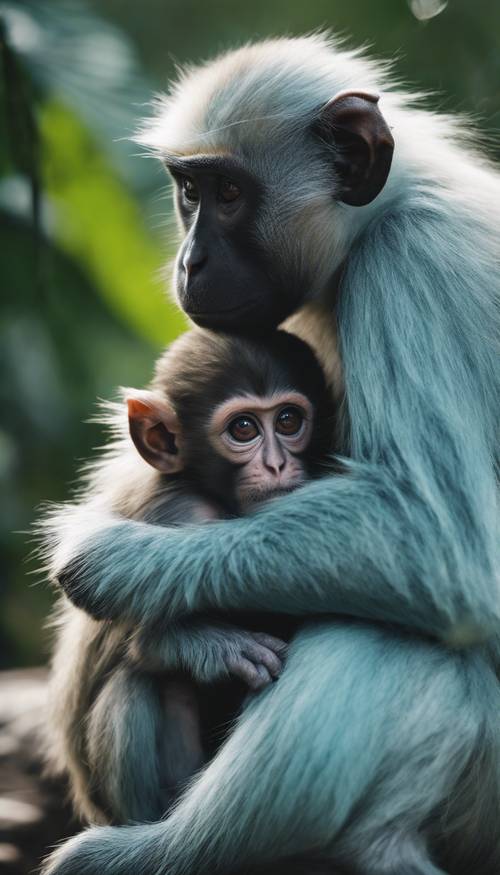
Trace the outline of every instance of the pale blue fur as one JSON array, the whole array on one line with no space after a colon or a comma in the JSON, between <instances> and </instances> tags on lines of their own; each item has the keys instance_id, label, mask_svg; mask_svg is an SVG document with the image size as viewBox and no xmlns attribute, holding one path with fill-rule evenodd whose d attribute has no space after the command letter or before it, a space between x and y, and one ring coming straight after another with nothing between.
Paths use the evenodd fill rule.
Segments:
<instances>
[{"instance_id":1,"label":"pale blue fur","mask_svg":"<svg viewBox=\"0 0 500 875\"><path fill-rule=\"evenodd\" d=\"M421 829L429 815L442 808L441 835L448 837L447 870L457 875L494 875L500 871L500 690L495 672L499 662L500 609L496 464L499 403L499 226L480 205L451 200L438 180L400 179L380 213L374 212L348 252L337 315L347 400L344 445L348 473L313 483L247 518L173 531L111 517L104 529L79 544L79 602L102 617L124 617L139 622L218 607L354 616L308 623L292 644L289 662L279 682L252 702L228 742L165 823L93 830L66 847L47 872L63 875L183 875L216 872L237 863L315 849L353 860L360 853L363 872L407 875L394 850L379 850L387 829L403 836ZM410 871L429 875L441 871L426 864ZM405 627L402 634L373 620Z\"/></svg>"},{"instance_id":2,"label":"pale blue fur","mask_svg":"<svg viewBox=\"0 0 500 875\"><path fill-rule=\"evenodd\" d=\"M305 849L328 849L358 802L363 801L362 816L349 826L334 854L344 851L351 863L362 846L369 847L388 824L396 823L403 836L420 825L427 813L446 799L462 769L475 766L467 760L487 744L488 763L476 763L485 791L480 800L466 794L461 805L446 812L448 832L453 836L458 861L473 836L479 846L484 835L487 846L499 829L487 781L498 791L500 763L489 751L497 735L500 698L496 677L480 655L448 654L437 645L404 638L374 627L332 621L307 627L292 644L289 663L279 683L255 699L224 748L166 823L123 828L93 830L78 839L76 860L70 856L55 869L58 875L151 873L215 874L215 859L228 864ZM497 870L468 868L467 859L462 873ZM403 875L405 868L395 869L393 875Z\"/></svg>"},{"instance_id":3,"label":"pale blue fur","mask_svg":"<svg viewBox=\"0 0 500 875\"><path fill-rule=\"evenodd\" d=\"M463 623L480 637L499 629L500 599L495 571L498 555L494 460L499 371L493 339L487 338L497 321L492 292L496 267L483 256L480 226L472 227L458 216L411 210L395 212L368 229L348 262L338 316L349 411L350 476L322 479L250 517L201 527L171 531L139 522L123 521L94 537L81 558L80 587L86 607L106 617L124 617L141 622L153 616L168 619L210 607L281 610L297 613L342 612L373 620L387 620L447 638ZM398 250L404 249L404 269L396 270ZM480 254L470 281L468 261ZM350 275L356 275L356 288L349 287Z\"/></svg>"}]
</instances>

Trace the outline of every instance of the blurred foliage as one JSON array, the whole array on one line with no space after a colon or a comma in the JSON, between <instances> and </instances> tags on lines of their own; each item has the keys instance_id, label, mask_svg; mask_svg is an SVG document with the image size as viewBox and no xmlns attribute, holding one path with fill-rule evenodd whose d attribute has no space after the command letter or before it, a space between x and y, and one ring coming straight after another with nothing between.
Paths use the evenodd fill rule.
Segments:
<instances>
[{"instance_id":1,"label":"blurred foliage","mask_svg":"<svg viewBox=\"0 0 500 875\"><path fill-rule=\"evenodd\" d=\"M86 458L100 438L95 426L84 425L96 397L111 397L116 385L141 385L148 380L158 349L183 329L184 322L164 295L158 269L173 253L165 227L171 219L164 178L154 162L138 157L129 139L152 93L165 86L177 63L196 60L250 39L330 27L345 34L352 44L371 44L376 55L394 57L396 74L411 85L432 91L431 106L474 114L490 137L493 153L500 124L500 5L497 0L449 0L447 7L438 0L384 0L384 4L363 0L256 0L250 5L221 0L215 4L197 0L148 0L147 4L113 0L0 0L0 369L0 545L0 667L40 660L44 653L43 621L51 600L48 588L29 575L27 535L40 501L65 499L79 459ZM441 11L424 22L415 17Z\"/></svg>"},{"instance_id":2,"label":"blurred foliage","mask_svg":"<svg viewBox=\"0 0 500 875\"><path fill-rule=\"evenodd\" d=\"M138 205L124 185L110 170L104 158L75 114L59 104L48 103L42 108L40 122L44 156L44 188L56 210L55 235L61 247L79 262L85 265L90 278L111 308L145 338L159 344L165 341L167 324L171 333L180 330L182 322L174 308L168 306L166 299L154 290L153 279L158 266L158 247L142 224Z\"/></svg>"},{"instance_id":3,"label":"blurred foliage","mask_svg":"<svg viewBox=\"0 0 500 875\"><path fill-rule=\"evenodd\" d=\"M28 2L0 4L2 27L2 75L0 99L0 277L2 300L0 323L1 410L0 431L0 539L2 544L0 638L0 666L39 660L43 651L42 623L50 602L49 590L27 574L31 567L23 561L29 550L26 534L34 519L39 501L67 498L67 482L74 478L77 460L87 457L100 436L94 427L81 424L91 413L95 397L109 397L117 384L142 384L148 380L157 351L183 328L184 321L164 295L158 269L171 254L160 236L151 230L151 193L161 188L162 179L152 163L131 157L136 147L124 148L123 135L132 132L139 111L132 98L143 103L154 87L139 75L127 39L92 13L83 3Z\"/></svg>"}]
</instances>

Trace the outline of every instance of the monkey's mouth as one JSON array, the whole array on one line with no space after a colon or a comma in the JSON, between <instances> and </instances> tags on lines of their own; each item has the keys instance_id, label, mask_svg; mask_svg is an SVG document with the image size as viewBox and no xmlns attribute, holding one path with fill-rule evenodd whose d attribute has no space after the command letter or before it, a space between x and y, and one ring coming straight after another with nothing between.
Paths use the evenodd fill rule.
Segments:
<instances>
[{"instance_id":1,"label":"monkey's mouth","mask_svg":"<svg viewBox=\"0 0 500 875\"><path fill-rule=\"evenodd\" d=\"M186 311L187 316L198 325L205 328L231 328L233 331L238 329L238 325L235 325L235 321L248 317L257 316L260 302L255 301L247 301L234 307L226 308L219 310L200 311L191 309ZM239 326L243 330L246 326Z\"/></svg>"},{"instance_id":2,"label":"monkey's mouth","mask_svg":"<svg viewBox=\"0 0 500 875\"><path fill-rule=\"evenodd\" d=\"M237 334L247 335L262 334L274 330L279 323L289 315L289 311L284 312L278 309L273 305L258 298L253 298L240 303L234 306L215 310L196 310L191 307L187 309L183 308L187 316L200 327L213 330L230 331Z\"/></svg>"},{"instance_id":3,"label":"monkey's mouth","mask_svg":"<svg viewBox=\"0 0 500 875\"><path fill-rule=\"evenodd\" d=\"M291 483L285 486L279 487L272 489L250 489L244 493L244 504L246 509L253 509L259 504L285 496L293 492L303 484L304 480L298 480L294 483Z\"/></svg>"},{"instance_id":4,"label":"monkey's mouth","mask_svg":"<svg viewBox=\"0 0 500 875\"><path fill-rule=\"evenodd\" d=\"M248 309L252 309L258 303L256 299L243 302L231 307L222 308L218 310L196 310L192 308L186 311L188 315L193 317L196 316L209 318L212 317L216 317L222 315L228 315L246 311Z\"/></svg>"}]
</instances>

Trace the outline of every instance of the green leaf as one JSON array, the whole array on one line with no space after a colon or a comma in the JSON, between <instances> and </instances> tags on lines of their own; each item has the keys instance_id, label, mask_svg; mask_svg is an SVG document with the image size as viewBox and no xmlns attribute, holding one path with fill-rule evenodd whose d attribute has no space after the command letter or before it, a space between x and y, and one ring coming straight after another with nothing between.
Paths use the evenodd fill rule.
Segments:
<instances>
[{"instance_id":1,"label":"green leaf","mask_svg":"<svg viewBox=\"0 0 500 875\"><path fill-rule=\"evenodd\" d=\"M44 187L55 212L53 233L58 244L83 265L111 309L145 338L155 344L168 342L186 328L186 321L174 304L168 301L159 278L159 270L165 258L162 248L146 230L136 201L108 165L104 157L80 121L67 107L55 102L48 102L42 108L40 122Z\"/></svg>"}]
</instances>

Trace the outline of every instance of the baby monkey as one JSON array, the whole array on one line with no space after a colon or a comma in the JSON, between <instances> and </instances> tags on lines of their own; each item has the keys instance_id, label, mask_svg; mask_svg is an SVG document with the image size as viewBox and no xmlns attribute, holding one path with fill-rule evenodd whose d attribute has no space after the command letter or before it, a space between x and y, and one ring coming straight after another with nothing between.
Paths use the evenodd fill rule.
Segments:
<instances>
[{"instance_id":1,"label":"baby monkey","mask_svg":"<svg viewBox=\"0 0 500 875\"><path fill-rule=\"evenodd\" d=\"M157 362L155 378L147 391L126 390L129 436L121 408L115 404L110 418L117 438L91 473L81 502L87 505L92 525L111 514L159 525L184 525L252 512L261 503L292 490L320 474L331 446L333 408L322 370L309 347L295 336L279 330L259 342L195 329L178 339ZM207 744L201 729L200 701L211 702L212 683L232 677L255 691L279 677L291 628L285 618L244 615L197 615L166 625L159 616L137 630L124 623L97 622L64 599L58 622L59 634L53 669L52 759L59 769L69 773L76 806L86 818L113 823L161 818L186 782L207 759ZM55 512L60 525L61 513L71 526L71 507ZM228 695L226 718L234 715L234 699ZM78 578L77 566L65 573Z\"/></svg>"}]
</instances>

